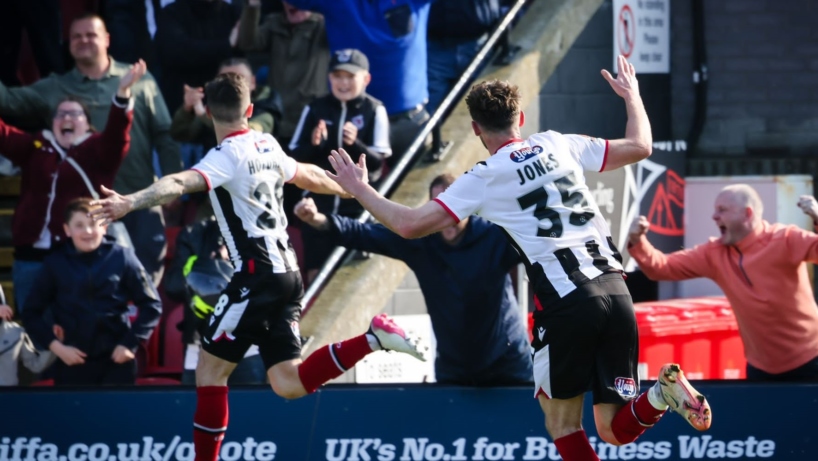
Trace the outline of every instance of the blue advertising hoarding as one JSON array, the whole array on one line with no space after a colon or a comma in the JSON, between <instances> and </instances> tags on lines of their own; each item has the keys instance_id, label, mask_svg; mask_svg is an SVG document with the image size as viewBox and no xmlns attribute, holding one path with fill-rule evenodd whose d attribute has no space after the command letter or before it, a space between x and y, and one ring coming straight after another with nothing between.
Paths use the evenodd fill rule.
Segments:
<instances>
[{"instance_id":1,"label":"blue advertising hoarding","mask_svg":"<svg viewBox=\"0 0 818 461\"><path fill-rule=\"evenodd\" d=\"M230 423L221 452L221 460L442 461L488 460L560 460L551 438L545 433L542 414L530 388L477 389L415 384L406 387L332 386L297 401L284 401L265 388L237 388L230 391ZM192 388L170 387L82 391L60 391L53 389L8 390L0 393L0 461L58 461L193 460L192 419L196 396ZM601 460L771 459L815 461L818 457L818 435L812 418L818 408L818 385L758 385L711 382L697 386L710 401L714 411L713 428L704 433L697 432L676 415L669 414L633 444L617 447L601 442L595 434L591 405L587 398L583 424Z\"/></svg>"}]
</instances>

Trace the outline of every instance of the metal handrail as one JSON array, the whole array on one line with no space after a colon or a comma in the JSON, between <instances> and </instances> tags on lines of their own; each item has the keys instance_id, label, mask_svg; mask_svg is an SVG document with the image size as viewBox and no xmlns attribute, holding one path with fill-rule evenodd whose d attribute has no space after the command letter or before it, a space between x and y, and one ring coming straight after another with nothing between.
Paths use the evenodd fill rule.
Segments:
<instances>
[{"instance_id":1,"label":"metal handrail","mask_svg":"<svg viewBox=\"0 0 818 461\"><path fill-rule=\"evenodd\" d=\"M527 0L517 0L495 27L484 44L454 86L443 100L397 164L389 173L382 184L377 189L380 194L388 196L396 185L420 157L420 149L427 137L442 120L448 110L463 89L471 80L477 70L507 30L525 4ZM302 314L307 312L314 298L341 264L350 258L353 252L338 245L331 253L319 272L309 286L303 299L302 308ZM371 215L365 210L357 220L361 222L367 221Z\"/></svg>"}]
</instances>

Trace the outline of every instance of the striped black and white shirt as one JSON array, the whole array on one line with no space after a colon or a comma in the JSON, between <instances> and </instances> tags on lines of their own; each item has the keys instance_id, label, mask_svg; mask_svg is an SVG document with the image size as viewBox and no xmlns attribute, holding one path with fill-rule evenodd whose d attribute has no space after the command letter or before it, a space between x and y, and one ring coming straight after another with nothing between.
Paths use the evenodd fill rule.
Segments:
<instances>
[{"instance_id":1,"label":"striped black and white shirt","mask_svg":"<svg viewBox=\"0 0 818 461\"><path fill-rule=\"evenodd\" d=\"M485 161L480 162L435 199L458 221L474 213L503 227L522 256L543 305L565 297L579 285L606 272L622 270L621 257L613 243L610 231L585 182L584 170L602 171L607 157L608 141L579 135L566 135L548 131L532 135L526 140L512 140Z\"/></svg>"},{"instance_id":2,"label":"striped black and white shirt","mask_svg":"<svg viewBox=\"0 0 818 461\"><path fill-rule=\"evenodd\" d=\"M241 271L245 264L269 266L275 274L298 270L295 254L290 244L286 229L288 224L283 208L283 185L294 178L298 166L294 159L286 155L278 143L271 135L251 130L243 130L229 135L217 146L210 150L202 160L192 168L203 176L207 182L212 206L236 272ZM263 268L249 267L251 273Z\"/></svg>"}]
</instances>

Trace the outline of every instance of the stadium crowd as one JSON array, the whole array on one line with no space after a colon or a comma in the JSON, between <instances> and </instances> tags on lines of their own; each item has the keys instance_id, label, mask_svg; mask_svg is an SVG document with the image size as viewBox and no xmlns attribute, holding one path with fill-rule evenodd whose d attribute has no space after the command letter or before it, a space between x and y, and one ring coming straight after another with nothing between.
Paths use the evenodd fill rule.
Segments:
<instances>
[{"instance_id":1,"label":"stadium crowd","mask_svg":"<svg viewBox=\"0 0 818 461\"><path fill-rule=\"evenodd\" d=\"M509 0L409 0L390 5L332 0L83 0L13 1L0 20L7 45L0 50L0 154L11 163L4 173L22 177L11 230L13 302L3 303L0 321L5 336L19 345L10 364L0 367L0 384L17 384L17 359L39 375L32 379L59 384L128 384L163 362L146 343L161 327L179 334L166 336L183 344L185 371L195 367L198 345L197 330L216 302L196 281L229 281L229 256L205 194L192 194L165 206L138 211L105 228L81 218L89 200L105 196L108 190L129 194L196 163L217 143L202 87L219 73L241 73L251 85L253 106L250 128L273 135L283 149L298 161L327 167L326 153L341 146L354 156L366 153L371 182L377 183L400 159L510 4ZM330 250L321 234L293 217L292 210L304 196L294 186L284 185L285 209L301 266L308 276L321 267ZM315 197L316 212L351 217L362 211L355 201ZM264 367L251 347L235 376L237 382L264 382ZM508 299L501 300L495 309L508 309ZM528 357L523 347L511 352ZM495 286L505 287L506 273ZM439 325L434 329L444 331L454 327Z\"/></svg>"},{"instance_id":2,"label":"stadium crowd","mask_svg":"<svg viewBox=\"0 0 818 461\"><path fill-rule=\"evenodd\" d=\"M197 163L217 143L202 87L221 73L237 73L250 82L253 106L250 128L273 136L284 151L298 161L330 169L326 153L342 147L354 158L366 153L370 183L377 184L397 163L513 1L509 0L403 0L392 3L343 0L12 0L0 19L0 53L0 174L21 176L11 229L13 300L0 300L0 341L12 345L0 358L0 385L37 382L61 384L130 384L158 375L191 385L199 351L199 333L232 273L227 243L220 233L206 193L190 194L168 205L135 211L104 229L82 216L89 200L104 197L108 190L129 194ZM489 254L498 229L476 218L399 251L384 228L351 221L363 210L355 200L312 195L286 183L281 190L291 239L308 284L336 243L402 259L417 272L435 332L449 336L438 340L438 382L480 385L524 381L532 365L521 324L508 316L517 311L507 271L498 270L448 282L430 275L445 272L452 257L454 266L496 258L502 270L518 261L507 254ZM645 219L635 221L628 250L646 274L657 281L705 276L717 280L734 303L749 363L748 378L759 380L815 380L818 375L818 315L805 264L816 259L814 234L762 222L755 192L745 190L715 208L722 237L700 248L664 256L650 246ZM790 259L775 264L787 267L794 297L773 302L730 286L759 287L768 255L755 262L746 252L768 247L767 239L788 246ZM461 328L451 306L472 312L471 303L489 300L481 327L494 332L480 363L464 363L468 344L455 340ZM257 348L249 348L230 383L263 383L266 375ZM813 219L818 218L818 204L809 196L799 204ZM178 350L177 357L162 356L156 331L163 331L164 350ZM736 271L730 265L734 248L742 258ZM509 371L502 376L484 376L488 369ZM780 289L780 280L772 277L770 292ZM472 294L457 287L485 287ZM275 203L274 197L261 195L259 202ZM468 242L483 242L481 254ZM769 340L773 322L781 331ZM708 260L724 252L719 263ZM713 271L722 263L731 270Z\"/></svg>"}]
</instances>

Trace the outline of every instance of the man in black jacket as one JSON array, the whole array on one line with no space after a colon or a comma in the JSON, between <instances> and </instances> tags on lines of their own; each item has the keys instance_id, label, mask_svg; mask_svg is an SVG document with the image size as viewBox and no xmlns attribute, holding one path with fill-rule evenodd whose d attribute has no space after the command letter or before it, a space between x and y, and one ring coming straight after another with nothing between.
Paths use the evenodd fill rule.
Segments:
<instances>
[{"instance_id":1,"label":"man in black jacket","mask_svg":"<svg viewBox=\"0 0 818 461\"><path fill-rule=\"evenodd\" d=\"M156 289L132 250L121 247L105 236L106 228L93 221L89 214L91 210L90 199L82 198L73 201L66 207L64 229L69 239L64 245L47 256L23 311L23 319L29 334L35 343L50 350L59 357L54 373L55 385L91 385L134 384L136 376L135 354L141 341L146 341L159 321L161 314L161 303ZM43 315L50 306L56 323L64 331L64 339L59 341ZM132 325L129 317L129 300L138 308L138 314Z\"/></svg>"}]
</instances>

